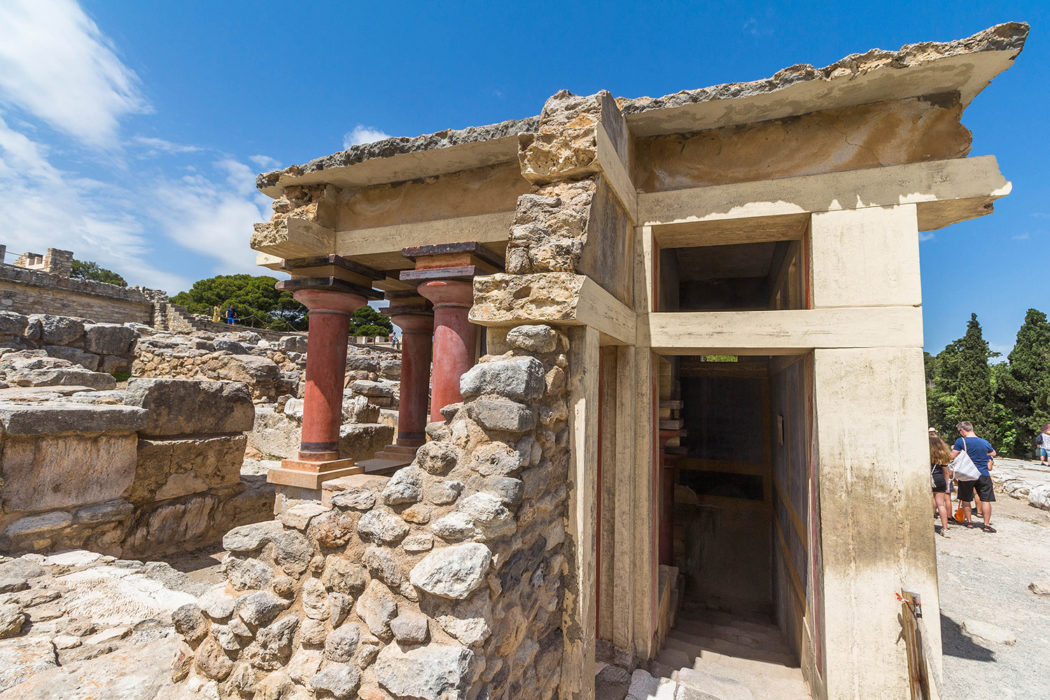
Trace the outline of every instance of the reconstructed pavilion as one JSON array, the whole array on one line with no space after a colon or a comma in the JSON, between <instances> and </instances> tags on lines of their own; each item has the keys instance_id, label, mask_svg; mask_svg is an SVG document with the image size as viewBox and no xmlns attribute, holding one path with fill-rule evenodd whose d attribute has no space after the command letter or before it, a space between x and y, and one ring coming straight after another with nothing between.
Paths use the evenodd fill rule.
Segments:
<instances>
[{"instance_id":1,"label":"reconstructed pavilion","mask_svg":"<svg viewBox=\"0 0 1050 700\"><path fill-rule=\"evenodd\" d=\"M557 367L566 377L565 416L536 413L536 440L542 443L542 425L568 423L542 450L567 490L556 511L561 575L557 687L562 697L591 697L596 657L634 668L656 657L678 606L769 618L781 629L814 697L904 697L909 691L908 653L901 637L899 592L918 593L928 618L937 621L938 589L929 495L919 258L919 233L991 213L993 201L1011 191L992 156L968 157L972 136L959 120L970 101L1018 56L1028 26L1012 22L962 40L853 55L823 69L794 65L765 80L686 91L654 99L556 93L537 117L368 144L258 177L258 187L275 200L272 221L257 225L252 241L260 265L292 275L284 283L311 311L301 453L269 475L291 502L320 497L326 481L411 463L432 425L455 413L463 399L461 377L485 354L492 360L523 344L508 343L508 329L548 325L568 339ZM379 298L404 336L398 440L368 465L340 459L337 451L348 314ZM496 648L476 641L467 697L510 687L495 663ZM940 674L940 625L928 625L927 675ZM537 495L527 480L513 501L520 531ZM489 424L478 403L471 420L497 437L523 428ZM524 544L501 531L509 558ZM460 460L482 449L474 441ZM396 697L391 680L377 685ZM435 552L456 538L437 539Z\"/></svg>"}]
</instances>

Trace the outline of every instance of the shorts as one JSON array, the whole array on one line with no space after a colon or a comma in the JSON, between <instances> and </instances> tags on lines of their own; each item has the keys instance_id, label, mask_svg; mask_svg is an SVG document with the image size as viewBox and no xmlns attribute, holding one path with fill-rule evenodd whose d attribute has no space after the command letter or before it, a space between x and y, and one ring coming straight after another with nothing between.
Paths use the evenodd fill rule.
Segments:
<instances>
[{"instance_id":1,"label":"shorts","mask_svg":"<svg viewBox=\"0 0 1050 700\"><path fill-rule=\"evenodd\" d=\"M986 475L981 475L977 481L962 481L958 482L958 500L962 502L973 501L973 494L975 490L981 501L988 502L993 502L996 500L992 481L990 476Z\"/></svg>"},{"instance_id":2,"label":"shorts","mask_svg":"<svg viewBox=\"0 0 1050 700\"><path fill-rule=\"evenodd\" d=\"M932 487L932 493L950 493L950 488L944 474L944 466L936 466L931 469Z\"/></svg>"},{"instance_id":3,"label":"shorts","mask_svg":"<svg viewBox=\"0 0 1050 700\"><path fill-rule=\"evenodd\" d=\"M1040 447L1042 448L1039 448L1039 455L1041 459L1045 458L1050 457L1050 449L1044 448Z\"/></svg>"}]
</instances>

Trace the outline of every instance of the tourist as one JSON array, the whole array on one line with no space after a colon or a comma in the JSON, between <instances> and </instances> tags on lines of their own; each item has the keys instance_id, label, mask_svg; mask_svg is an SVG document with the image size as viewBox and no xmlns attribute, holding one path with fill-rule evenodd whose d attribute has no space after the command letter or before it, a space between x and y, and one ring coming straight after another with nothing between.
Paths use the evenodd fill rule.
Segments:
<instances>
[{"instance_id":1,"label":"tourist","mask_svg":"<svg viewBox=\"0 0 1050 700\"><path fill-rule=\"evenodd\" d=\"M231 304L226 311L226 324L232 325L235 323L236 315L235 307Z\"/></svg>"},{"instance_id":2,"label":"tourist","mask_svg":"<svg viewBox=\"0 0 1050 700\"><path fill-rule=\"evenodd\" d=\"M212 311L212 319L211 319L213 323L220 323L221 307L218 305L214 305Z\"/></svg>"},{"instance_id":3,"label":"tourist","mask_svg":"<svg viewBox=\"0 0 1050 700\"><path fill-rule=\"evenodd\" d=\"M1043 425L1040 433L1036 440L1039 447L1040 463L1045 466L1050 466L1050 423Z\"/></svg>"},{"instance_id":4,"label":"tourist","mask_svg":"<svg viewBox=\"0 0 1050 700\"><path fill-rule=\"evenodd\" d=\"M947 466L951 459L951 451L945 441L936 435L932 428L929 439L932 486L934 505L936 512L939 516L941 523L939 530L935 528L942 536L947 536L948 524L951 502L951 485L952 475Z\"/></svg>"},{"instance_id":5,"label":"tourist","mask_svg":"<svg viewBox=\"0 0 1050 700\"><path fill-rule=\"evenodd\" d=\"M953 445L952 460L965 449L980 474L979 480L973 481L960 481L958 487L958 500L963 503L964 517L963 525L968 528L973 526L970 501L974 498L975 492L978 497L978 505L983 521L982 530L987 533L997 532L990 524L991 512L991 503L996 500L992 482L989 472L990 460L996 453L991 444L974 433L973 426L969 421L962 421L956 426L960 436Z\"/></svg>"}]
</instances>

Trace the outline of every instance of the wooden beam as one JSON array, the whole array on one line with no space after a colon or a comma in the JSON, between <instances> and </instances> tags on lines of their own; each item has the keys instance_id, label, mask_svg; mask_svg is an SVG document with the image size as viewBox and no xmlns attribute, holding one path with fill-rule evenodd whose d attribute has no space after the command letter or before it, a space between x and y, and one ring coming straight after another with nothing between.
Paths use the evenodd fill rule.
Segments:
<instances>
[{"instance_id":1,"label":"wooden beam","mask_svg":"<svg viewBox=\"0 0 1050 700\"><path fill-rule=\"evenodd\" d=\"M492 214L482 214L427 221L404 223L387 226L337 231L335 235L335 253L348 257L393 253L400 258L402 249L413 247L455 243L467 240L483 243L503 242L509 239L510 228L513 223L514 212L499 212Z\"/></svg>"},{"instance_id":2,"label":"wooden beam","mask_svg":"<svg viewBox=\"0 0 1050 700\"><path fill-rule=\"evenodd\" d=\"M595 328L601 333L606 344L631 345L635 337L635 313L629 308L591 279L587 278L582 286L576 310L575 322Z\"/></svg>"},{"instance_id":3,"label":"wooden beam","mask_svg":"<svg viewBox=\"0 0 1050 700\"><path fill-rule=\"evenodd\" d=\"M919 347L923 345L921 307L898 306L894 307L836 308L801 310L725 312L659 313L638 316L638 346L651 346L654 352L671 355L713 354L770 355L796 354L815 348Z\"/></svg>"},{"instance_id":4,"label":"wooden beam","mask_svg":"<svg viewBox=\"0 0 1050 700\"><path fill-rule=\"evenodd\" d=\"M914 203L919 205L920 228L925 220L928 225L942 226L952 223L951 211L942 206L937 207L937 216L926 219L922 213L924 205L951 200L986 200L999 198L1011 192L1011 184L1004 179L993 156L981 156L752 182L638 194L640 224L652 225L787 215ZM955 221L975 216L972 207L958 207Z\"/></svg>"},{"instance_id":5,"label":"wooden beam","mask_svg":"<svg viewBox=\"0 0 1050 700\"><path fill-rule=\"evenodd\" d=\"M615 483L614 501L610 504L615 508L614 520L613 561L615 582L613 597L613 645L620 650L634 651L633 598L632 584L636 575L636 566L644 568L643 563L636 563L634 536L637 525L634 511L639 507L635 494L635 446L633 438L636 423L637 395L635 380L635 350L629 347L620 347L616 354L616 407L614 418L616 432L615 443L614 479Z\"/></svg>"},{"instance_id":6,"label":"wooden beam","mask_svg":"<svg viewBox=\"0 0 1050 700\"><path fill-rule=\"evenodd\" d=\"M564 591L564 614L567 624L563 625L564 645L560 697L593 698L595 670L595 544L596 526L598 419L599 335L596 329L588 327L570 328L569 374L569 411L570 463L568 505L567 550L573 558Z\"/></svg>"},{"instance_id":7,"label":"wooden beam","mask_svg":"<svg viewBox=\"0 0 1050 700\"><path fill-rule=\"evenodd\" d=\"M626 166L620 158L604 126L599 123L596 129L597 158L600 166L615 195L620 202L631 221L632 225L638 222L637 192L630 178Z\"/></svg>"},{"instance_id":8,"label":"wooden beam","mask_svg":"<svg viewBox=\"0 0 1050 700\"><path fill-rule=\"evenodd\" d=\"M722 219L707 221L693 221L652 227L655 244L661 248L671 248L801 240L804 235L810 218L810 214L791 214L787 215L758 217L743 219Z\"/></svg>"}]
</instances>

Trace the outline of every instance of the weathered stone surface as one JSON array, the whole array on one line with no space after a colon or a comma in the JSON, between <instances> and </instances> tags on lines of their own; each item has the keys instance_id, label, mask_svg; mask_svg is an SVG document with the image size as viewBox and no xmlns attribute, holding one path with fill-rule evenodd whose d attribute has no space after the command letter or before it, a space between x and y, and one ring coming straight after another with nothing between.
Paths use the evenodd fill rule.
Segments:
<instances>
[{"instance_id":1,"label":"weathered stone surface","mask_svg":"<svg viewBox=\"0 0 1050 700\"><path fill-rule=\"evenodd\" d=\"M340 427L339 453L341 458L349 458L361 460L373 457L377 450L391 443L394 435L394 429L392 425L380 424L345 424Z\"/></svg>"},{"instance_id":2,"label":"weathered stone surface","mask_svg":"<svg viewBox=\"0 0 1050 700\"><path fill-rule=\"evenodd\" d=\"M358 534L367 541L382 544L392 545L400 541L409 531L408 525L400 518L391 512L386 510L377 509L370 511L362 516L358 524Z\"/></svg>"},{"instance_id":3,"label":"weathered stone surface","mask_svg":"<svg viewBox=\"0 0 1050 700\"><path fill-rule=\"evenodd\" d=\"M423 484L422 479L422 470L415 466L409 465L398 470L390 479L380 495L386 505L395 505L412 504L421 500Z\"/></svg>"},{"instance_id":4,"label":"weathered stone surface","mask_svg":"<svg viewBox=\"0 0 1050 700\"><path fill-rule=\"evenodd\" d=\"M57 386L81 386L101 390L112 390L116 385L116 380L110 375L79 367L56 368L33 370L21 370L8 373L7 380L10 384L28 387Z\"/></svg>"},{"instance_id":5,"label":"weathered stone surface","mask_svg":"<svg viewBox=\"0 0 1050 700\"><path fill-rule=\"evenodd\" d=\"M434 533L446 541L455 542L472 538L479 533L472 518L463 512L453 511L435 520L429 525Z\"/></svg>"},{"instance_id":6,"label":"weathered stone surface","mask_svg":"<svg viewBox=\"0 0 1050 700\"><path fill-rule=\"evenodd\" d=\"M337 592L331 592L329 596L330 622L333 627L338 627L345 619L352 609L353 605L353 599L350 595Z\"/></svg>"},{"instance_id":7,"label":"weathered stone surface","mask_svg":"<svg viewBox=\"0 0 1050 700\"><path fill-rule=\"evenodd\" d=\"M154 436L229 433L251 431L254 420L254 409L250 392L247 387L240 383L156 378L132 378L128 383L125 404L148 409L148 420L141 430L142 434Z\"/></svg>"},{"instance_id":8,"label":"weathered stone surface","mask_svg":"<svg viewBox=\"0 0 1050 700\"><path fill-rule=\"evenodd\" d=\"M244 435L223 435L219 436L168 439L141 438L138 443L136 474L133 488L125 496L134 503L164 500L234 485L239 482L246 441Z\"/></svg>"},{"instance_id":9,"label":"weathered stone surface","mask_svg":"<svg viewBox=\"0 0 1050 700\"><path fill-rule=\"evenodd\" d=\"M367 489L355 488L351 488L337 494L332 497L332 505L337 508L342 508L360 511L366 511L372 509L376 501L376 497L375 493Z\"/></svg>"},{"instance_id":10,"label":"weathered stone surface","mask_svg":"<svg viewBox=\"0 0 1050 700\"><path fill-rule=\"evenodd\" d=\"M483 476L509 476L517 473L526 465L528 457L517 450L512 449L504 443L496 441L479 446L473 453L470 460L470 468Z\"/></svg>"},{"instance_id":11,"label":"weathered stone surface","mask_svg":"<svg viewBox=\"0 0 1050 700\"><path fill-rule=\"evenodd\" d=\"M209 637L196 648L195 659L197 667L206 677L216 680L224 680L232 670L233 664L217 641Z\"/></svg>"},{"instance_id":12,"label":"weathered stone surface","mask_svg":"<svg viewBox=\"0 0 1050 700\"><path fill-rule=\"evenodd\" d=\"M342 408L343 421L362 424L373 424L378 422L380 417L380 407L369 403L368 397L362 396L344 396Z\"/></svg>"},{"instance_id":13,"label":"weathered stone surface","mask_svg":"<svg viewBox=\"0 0 1050 700\"><path fill-rule=\"evenodd\" d=\"M446 480L440 480L433 482L427 490L426 497L428 501L437 505L448 505L454 503L464 488L464 484L457 480L450 479Z\"/></svg>"},{"instance_id":14,"label":"weathered stone surface","mask_svg":"<svg viewBox=\"0 0 1050 700\"><path fill-rule=\"evenodd\" d=\"M331 664L310 679L310 688L320 693L327 693L340 700L353 697L360 684L360 672L355 667L345 664Z\"/></svg>"},{"instance_id":15,"label":"weathered stone surface","mask_svg":"<svg viewBox=\"0 0 1050 700\"><path fill-rule=\"evenodd\" d=\"M388 638L390 634L389 623L397 615L397 606L395 598L385 586L377 581L373 580L368 585L365 591L357 601L355 607L356 612L366 624L371 632L381 638Z\"/></svg>"},{"instance_id":16,"label":"weathered stone surface","mask_svg":"<svg viewBox=\"0 0 1050 700\"><path fill-rule=\"evenodd\" d=\"M310 534L315 538L320 546L332 548L345 545L353 535L358 519L354 513L336 509L325 513L315 518L309 529Z\"/></svg>"},{"instance_id":17,"label":"weathered stone surface","mask_svg":"<svg viewBox=\"0 0 1050 700\"><path fill-rule=\"evenodd\" d=\"M211 588L200 598L198 602L201 608L206 615L213 620L222 620L228 618L233 614L236 598L225 591L225 585L221 585Z\"/></svg>"},{"instance_id":18,"label":"weathered stone surface","mask_svg":"<svg viewBox=\"0 0 1050 700\"><path fill-rule=\"evenodd\" d=\"M478 492L464 498L458 504L456 510L468 516L486 537L495 537L512 533L515 528L512 514L503 504L500 498L490 493Z\"/></svg>"},{"instance_id":19,"label":"weathered stone surface","mask_svg":"<svg viewBox=\"0 0 1050 700\"><path fill-rule=\"evenodd\" d=\"M299 622L298 617L294 615L288 615L267 626L258 630L255 640L244 650L243 656L251 665L264 670L275 670L287 664L291 655L293 638Z\"/></svg>"},{"instance_id":20,"label":"weathered stone surface","mask_svg":"<svg viewBox=\"0 0 1050 700\"><path fill-rule=\"evenodd\" d=\"M286 603L269 591L261 591L240 597L235 606L235 611L242 620L252 626L261 627L268 625L285 607Z\"/></svg>"},{"instance_id":21,"label":"weathered stone surface","mask_svg":"<svg viewBox=\"0 0 1050 700\"><path fill-rule=\"evenodd\" d=\"M500 476L491 476L485 478L481 486L485 492L490 493L498 498L505 504L509 506L514 506L519 504L522 500L524 492L524 484L522 480L510 477Z\"/></svg>"},{"instance_id":22,"label":"weathered stone surface","mask_svg":"<svg viewBox=\"0 0 1050 700\"><path fill-rule=\"evenodd\" d=\"M44 345L73 345L82 339L84 334L84 325L82 321L71 317L46 314L36 314L28 316L27 324L39 323L41 331L40 340Z\"/></svg>"},{"instance_id":23,"label":"weathered stone surface","mask_svg":"<svg viewBox=\"0 0 1050 700\"><path fill-rule=\"evenodd\" d=\"M507 335L507 342L513 347L533 353L546 353L553 352L557 347L557 332L549 326L543 325L520 325L510 330Z\"/></svg>"},{"instance_id":24,"label":"weathered stone surface","mask_svg":"<svg viewBox=\"0 0 1050 700\"><path fill-rule=\"evenodd\" d=\"M172 612L172 621L176 632L180 634L191 644L195 643L204 637L208 631L208 622L199 606L191 603L179 607Z\"/></svg>"},{"instance_id":25,"label":"weathered stone surface","mask_svg":"<svg viewBox=\"0 0 1050 700\"><path fill-rule=\"evenodd\" d=\"M92 436L69 435L6 439L0 462L5 481L3 496L5 510L11 511L36 511L53 508L66 508L118 499L134 481L137 439L133 433L105 434ZM71 479L69 474L77 474L79 478Z\"/></svg>"},{"instance_id":26,"label":"weathered stone surface","mask_svg":"<svg viewBox=\"0 0 1050 700\"><path fill-rule=\"evenodd\" d=\"M350 388L353 393L369 397L384 398L393 398L394 394L392 386L382 382L363 380L358 380L351 383Z\"/></svg>"},{"instance_id":27,"label":"weathered stone surface","mask_svg":"<svg viewBox=\"0 0 1050 700\"><path fill-rule=\"evenodd\" d=\"M407 508L401 512L401 516L406 522L416 524L425 524L429 522L431 518L433 510L431 506L422 503L418 503Z\"/></svg>"},{"instance_id":28,"label":"weathered stone surface","mask_svg":"<svg viewBox=\"0 0 1050 700\"><path fill-rule=\"evenodd\" d=\"M408 537L403 541L402 546L405 552L410 553L418 553L428 551L433 548L433 536L428 533L419 533Z\"/></svg>"},{"instance_id":29,"label":"weathered stone surface","mask_svg":"<svg viewBox=\"0 0 1050 700\"><path fill-rule=\"evenodd\" d=\"M69 361L83 368L93 372L98 370L101 358L96 354L82 350L78 348L62 346L49 346L44 347L45 351L51 356Z\"/></svg>"},{"instance_id":30,"label":"weathered stone surface","mask_svg":"<svg viewBox=\"0 0 1050 700\"><path fill-rule=\"evenodd\" d=\"M0 402L0 430L10 436L53 435L69 432L89 433L126 432L141 430L146 423L147 413L139 408L127 406L87 405L61 401L52 401L33 405L12 404Z\"/></svg>"},{"instance_id":31,"label":"weathered stone surface","mask_svg":"<svg viewBox=\"0 0 1050 700\"><path fill-rule=\"evenodd\" d=\"M399 564L391 550L383 547L369 546L362 555L362 560L372 576L384 582L394 590L400 585L403 577Z\"/></svg>"},{"instance_id":32,"label":"weathered stone surface","mask_svg":"<svg viewBox=\"0 0 1050 700\"><path fill-rule=\"evenodd\" d=\"M320 515L328 512L328 509L318 503L307 502L294 505L282 511L279 516L279 519L284 526L303 531L309 526L311 520Z\"/></svg>"},{"instance_id":33,"label":"weathered stone surface","mask_svg":"<svg viewBox=\"0 0 1050 700\"><path fill-rule=\"evenodd\" d=\"M234 653L240 650L243 645L241 637L235 634L227 625L213 624L209 630L211 634L222 648L229 653Z\"/></svg>"},{"instance_id":34,"label":"weathered stone surface","mask_svg":"<svg viewBox=\"0 0 1050 700\"><path fill-rule=\"evenodd\" d=\"M16 636L21 632L22 627L27 620L27 617L19 606L13 603L4 603L0 605L0 639L3 639Z\"/></svg>"},{"instance_id":35,"label":"weathered stone surface","mask_svg":"<svg viewBox=\"0 0 1050 700\"><path fill-rule=\"evenodd\" d=\"M87 324L83 327L85 331L84 346L87 351L101 355L126 355L131 353L132 346L139 334L132 328L117 324Z\"/></svg>"},{"instance_id":36,"label":"weathered stone surface","mask_svg":"<svg viewBox=\"0 0 1050 700\"><path fill-rule=\"evenodd\" d=\"M16 541L22 538L32 538L47 537L60 532L72 524L72 517L65 511L52 511L45 513L23 517L9 524L2 533L5 538Z\"/></svg>"},{"instance_id":37,"label":"weathered stone surface","mask_svg":"<svg viewBox=\"0 0 1050 700\"><path fill-rule=\"evenodd\" d=\"M460 389L463 396L468 398L485 394L494 394L521 401L529 401L542 395L545 386L543 365L535 358L526 356L498 360L477 364L460 378Z\"/></svg>"},{"instance_id":38,"label":"weathered stone surface","mask_svg":"<svg viewBox=\"0 0 1050 700\"><path fill-rule=\"evenodd\" d=\"M484 397L475 400L468 404L471 418L484 428L488 430L519 433L531 430L535 424L535 414L529 407L511 400L497 397Z\"/></svg>"},{"instance_id":39,"label":"weathered stone surface","mask_svg":"<svg viewBox=\"0 0 1050 700\"><path fill-rule=\"evenodd\" d=\"M347 624L334 630L329 634L325 643L324 654L329 660L337 662L348 662L352 659L360 641L360 632L357 626L353 624Z\"/></svg>"},{"instance_id":40,"label":"weathered stone surface","mask_svg":"<svg viewBox=\"0 0 1050 700\"><path fill-rule=\"evenodd\" d=\"M303 645L316 646L323 645L328 633L327 626L324 621L310 618L304 618L300 624L300 640ZM318 664L320 661L320 655L318 655Z\"/></svg>"},{"instance_id":41,"label":"weathered stone surface","mask_svg":"<svg viewBox=\"0 0 1050 700\"><path fill-rule=\"evenodd\" d=\"M250 553L260 549L267 544L271 542L284 531L283 524L275 519L238 527L231 530L224 535L222 543L225 550L232 552Z\"/></svg>"},{"instance_id":42,"label":"weathered stone surface","mask_svg":"<svg viewBox=\"0 0 1050 700\"><path fill-rule=\"evenodd\" d=\"M284 529L281 533L274 538L274 562L291 576L298 576L304 572L309 565L314 553L313 547L309 539L301 533L295 530Z\"/></svg>"},{"instance_id":43,"label":"weathered stone surface","mask_svg":"<svg viewBox=\"0 0 1050 700\"><path fill-rule=\"evenodd\" d=\"M423 445L417 450L415 462L422 470L434 475L442 475L446 474L455 467L460 453L454 446L443 442L431 441Z\"/></svg>"},{"instance_id":44,"label":"weathered stone surface","mask_svg":"<svg viewBox=\"0 0 1050 700\"><path fill-rule=\"evenodd\" d=\"M443 630L467 646L472 646L484 642L492 634L492 605L488 597L484 595L475 595L468 600L440 606L436 612L435 619Z\"/></svg>"},{"instance_id":45,"label":"weathered stone surface","mask_svg":"<svg viewBox=\"0 0 1050 700\"><path fill-rule=\"evenodd\" d=\"M324 586L317 578L309 578L303 585L301 596L303 612L308 618L319 620L324 620L328 618L330 614L328 602L328 596Z\"/></svg>"},{"instance_id":46,"label":"weathered stone surface","mask_svg":"<svg viewBox=\"0 0 1050 700\"><path fill-rule=\"evenodd\" d=\"M6 311L0 311L0 335L12 335L19 336L23 334L26 328L28 321L26 316L14 312Z\"/></svg>"},{"instance_id":47,"label":"weathered stone surface","mask_svg":"<svg viewBox=\"0 0 1050 700\"><path fill-rule=\"evenodd\" d=\"M464 599L481 585L488 571L492 555L488 547L479 543L466 543L435 550L430 553L414 566L410 574L411 583L429 594L451 599Z\"/></svg>"},{"instance_id":48,"label":"weathered stone surface","mask_svg":"<svg viewBox=\"0 0 1050 700\"><path fill-rule=\"evenodd\" d=\"M553 322L575 320L581 290L586 276L563 272L543 272L532 274L498 274L474 278L475 302L470 311L469 317L473 321L480 321L508 323L537 320Z\"/></svg>"},{"instance_id":49,"label":"weathered stone surface","mask_svg":"<svg viewBox=\"0 0 1050 700\"><path fill-rule=\"evenodd\" d=\"M319 670L323 657L321 650L299 648L292 656L286 669L289 677L296 682L304 685L308 683L310 678Z\"/></svg>"},{"instance_id":50,"label":"weathered stone surface","mask_svg":"<svg viewBox=\"0 0 1050 700\"><path fill-rule=\"evenodd\" d=\"M357 596L364 590L368 580L368 575L365 567L345 557L336 555L327 557L324 571L321 577L321 581L327 589L346 594Z\"/></svg>"},{"instance_id":51,"label":"weathered stone surface","mask_svg":"<svg viewBox=\"0 0 1050 700\"><path fill-rule=\"evenodd\" d=\"M470 672L473 654L469 649L457 646L443 646L431 644L404 652L396 645L388 645L378 655L374 667L377 680L388 691L399 697L424 698L430 700L456 696L466 692L470 677Z\"/></svg>"},{"instance_id":52,"label":"weathered stone surface","mask_svg":"<svg viewBox=\"0 0 1050 700\"><path fill-rule=\"evenodd\" d=\"M416 644L426 642L428 635L428 622L426 616L413 614L400 614L390 622L390 628L398 642L405 644Z\"/></svg>"},{"instance_id":53,"label":"weathered stone surface","mask_svg":"<svg viewBox=\"0 0 1050 700\"><path fill-rule=\"evenodd\" d=\"M11 640L0 645L0 694L32 676L58 666L54 647L47 637L30 636Z\"/></svg>"}]
</instances>

